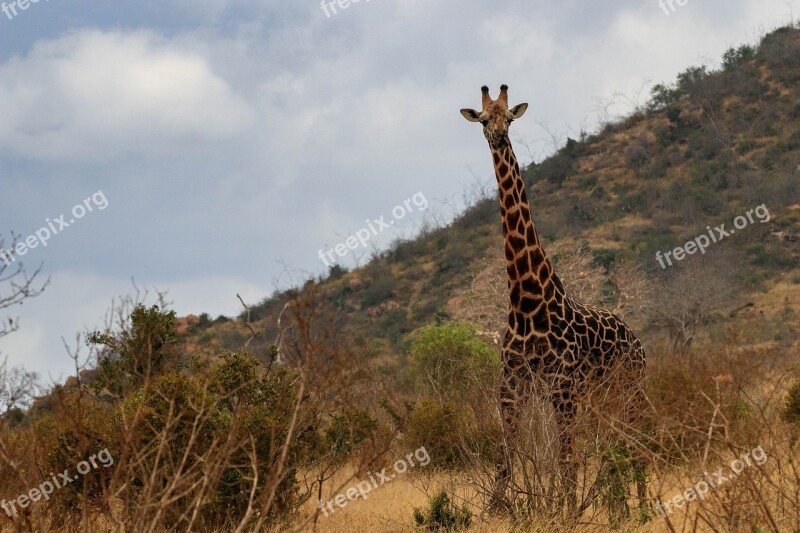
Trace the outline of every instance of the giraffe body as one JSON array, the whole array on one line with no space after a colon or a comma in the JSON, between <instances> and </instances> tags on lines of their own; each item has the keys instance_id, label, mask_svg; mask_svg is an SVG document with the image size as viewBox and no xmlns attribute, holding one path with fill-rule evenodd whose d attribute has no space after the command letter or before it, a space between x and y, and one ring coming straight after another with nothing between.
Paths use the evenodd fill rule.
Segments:
<instances>
[{"instance_id":1,"label":"giraffe body","mask_svg":"<svg viewBox=\"0 0 800 533\"><path fill-rule=\"evenodd\" d=\"M491 151L499 190L510 304L507 327L502 349L503 377L500 400L507 436L515 435L521 403L525 401L526 391L540 383L548 390L561 430L561 459L568 477L574 477L573 447L571 430L580 400L592 387L602 382L612 370L624 370L628 386L638 398L645 367L645 354L639 339L622 320L609 311L579 302L567 293L539 242L519 165L508 138L508 129L511 122L525 114L527 103L508 109L507 87L503 85L498 100L490 99L487 86L482 88L483 112L465 109L460 112L470 121L482 123ZM504 492L510 476L511 462L507 456L498 467L498 492ZM636 408L635 400L628 407ZM639 487L640 499L644 488Z\"/></svg>"}]
</instances>

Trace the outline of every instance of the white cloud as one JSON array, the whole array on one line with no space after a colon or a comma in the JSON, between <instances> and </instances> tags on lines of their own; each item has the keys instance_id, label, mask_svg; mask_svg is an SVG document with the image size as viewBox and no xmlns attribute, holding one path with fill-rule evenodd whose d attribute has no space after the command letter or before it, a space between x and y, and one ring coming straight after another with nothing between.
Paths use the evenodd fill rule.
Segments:
<instances>
[{"instance_id":1,"label":"white cloud","mask_svg":"<svg viewBox=\"0 0 800 533\"><path fill-rule=\"evenodd\" d=\"M249 104L233 90L229 83L214 73L203 56L148 31L124 32L80 31L57 39L38 42L25 57L12 59L0 66L0 125L0 146L16 154L32 158L77 159L103 159L126 153L158 152L165 141L225 138L241 133L253 120Z\"/></svg>"}]
</instances>

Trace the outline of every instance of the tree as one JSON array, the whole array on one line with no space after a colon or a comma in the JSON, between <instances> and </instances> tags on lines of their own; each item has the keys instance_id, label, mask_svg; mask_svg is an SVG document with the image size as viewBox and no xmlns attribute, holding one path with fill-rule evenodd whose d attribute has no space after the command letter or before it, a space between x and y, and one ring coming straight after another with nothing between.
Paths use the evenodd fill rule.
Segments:
<instances>
[{"instance_id":1,"label":"tree","mask_svg":"<svg viewBox=\"0 0 800 533\"><path fill-rule=\"evenodd\" d=\"M93 345L105 346L98 356L98 374L94 383L95 391L99 392L105 388L108 392L125 397L129 392L138 388L151 377L160 374L173 366L176 361L174 350L176 335L176 316L174 311L162 311L158 304L148 307L138 304L130 315L130 326L117 333L107 332L94 332L88 336L88 344Z\"/></svg>"},{"instance_id":2,"label":"tree","mask_svg":"<svg viewBox=\"0 0 800 533\"><path fill-rule=\"evenodd\" d=\"M671 354L681 354L687 351L695 338L698 328L716 310L730 299L736 285L737 270L733 265L740 264L726 250L716 250L713 256L690 257L683 263L677 263L671 267L668 275L653 283L653 291L648 297L651 307L650 312L654 325L666 328L669 336L669 350Z\"/></svg>"},{"instance_id":3,"label":"tree","mask_svg":"<svg viewBox=\"0 0 800 533\"><path fill-rule=\"evenodd\" d=\"M35 297L42 293L49 282L49 278L40 283L41 265L30 274L21 263L12 255L17 243L17 237L12 233L8 248L0 235L0 310L9 308L15 305L20 305L27 299ZM7 368L7 361L0 362L0 416L7 416L11 411L21 407L27 407L34 398L39 389L38 382L38 377L36 373L28 372L19 367ZM0 338L10 334L18 329L20 320L10 317L0 319Z\"/></svg>"},{"instance_id":4,"label":"tree","mask_svg":"<svg viewBox=\"0 0 800 533\"><path fill-rule=\"evenodd\" d=\"M6 248L2 236L0 236L0 310L9 308L15 305L21 305L26 299L35 297L42 293L49 283L49 278L43 282L39 281L42 267L41 265L30 274L25 270L24 265L12 255L18 241L16 236L12 232L10 245ZM5 336L17 330L19 326L18 320L8 316L0 322L0 338Z\"/></svg>"},{"instance_id":5,"label":"tree","mask_svg":"<svg viewBox=\"0 0 800 533\"><path fill-rule=\"evenodd\" d=\"M16 409L29 406L35 397L39 389L38 379L38 375L32 372L28 372L19 367L8 368L5 359L0 365L0 417L4 417Z\"/></svg>"},{"instance_id":6,"label":"tree","mask_svg":"<svg viewBox=\"0 0 800 533\"><path fill-rule=\"evenodd\" d=\"M672 85L664 84L656 84L651 90L651 98L648 105L651 110L660 111L673 107L680 100L680 91Z\"/></svg>"},{"instance_id":7,"label":"tree","mask_svg":"<svg viewBox=\"0 0 800 533\"><path fill-rule=\"evenodd\" d=\"M476 328L470 324L455 324L451 323L439 326L424 326L414 333L415 338L411 347L414 374L422 381L423 386L430 385L436 393L442 393L450 396L464 391L464 380L471 376L489 378L499 372L500 362L497 350L476 336Z\"/></svg>"},{"instance_id":8,"label":"tree","mask_svg":"<svg viewBox=\"0 0 800 533\"><path fill-rule=\"evenodd\" d=\"M725 52L723 56L723 70L727 72L733 70L740 65L749 60L755 57L756 53L755 47L748 45L742 45L738 47L732 47Z\"/></svg>"}]
</instances>

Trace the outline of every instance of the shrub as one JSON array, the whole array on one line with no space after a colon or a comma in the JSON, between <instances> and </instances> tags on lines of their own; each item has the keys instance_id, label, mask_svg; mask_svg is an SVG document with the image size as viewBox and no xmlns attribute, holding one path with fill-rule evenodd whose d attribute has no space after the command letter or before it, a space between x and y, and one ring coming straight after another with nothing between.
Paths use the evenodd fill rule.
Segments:
<instances>
[{"instance_id":1,"label":"shrub","mask_svg":"<svg viewBox=\"0 0 800 533\"><path fill-rule=\"evenodd\" d=\"M616 259L618 254L618 250L605 248L601 248L592 250L592 265L603 268L607 270L609 269Z\"/></svg>"},{"instance_id":2,"label":"shrub","mask_svg":"<svg viewBox=\"0 0 800 533\"><path fill-rule=\"evenodd\" d=\"M596 187L598 183L598 175L590 175L585 177L584 177L579 180L579 185L583 190L590 191Z\"/></svg>"},{"instance_id":3,"label":"shrub","mask_svg":"<svg viewBox=\"0 0 800 533\"><path fill-rule=\"evenodd\" d=\"M157 375L172 366L175 362L174 345L176 337L176 316L174 311L164 312L155 305L149 308L138 304L130 315L131 327L117 335L107 333L95 332L89 335L87 343L104 346L98 356L98 371L94 383L95 392L100 392L103 388L122 397L141 385L147 377Z\"/></svg>"},{"instance_id":4,"label":"shrub","mask_svg":"<svg viewBox=\"0 0 800 533\"><path fill-rule=\"evenodd\" d=\"M474 379L482 382L498 374L500 370L499 354L494 348L477 337L475 325L467 324L446 324L437 326L426 326L413 332L414 339L411 346L412 372L420 384L431 383L436 392L459 395L463 394L465 382Z\"/></svg>"},{"instance_id":5,"label":"shrub","mask_svg":"<svg viewBox=\"0 0 800 533\"><path fill-rule=\"evenodd\" d=\"M602 466L595 482L598 493L598 500L593 501L596 507L599 503L606 508L609 518L609 522L612 528L616 528L630 517L630 508L628 502L630 495L630 487L645 476L643 469L631 456L630 450L625 444L599 451L599 458Z\"/></svg>"},{"instance_id":6,"label":"shrub","mask_svg":"<svg viewBox=\"0 0 800 533\"><path fill-rule=\"evenodd\" d=\"M192 376L176 371L168 372L131 394L118 408L116 418L118 424L124 420L132 432L129 443L139 456L141 476L130 480L130 489L136 499L143 490L165 491L173 478L210 477L213 487L208 498L198 510L206 523L217 526L238 521L246 511L254 474L258 480L257 493L264 488L277 469L282 446L291 427L296 401L294 386L297 372L275 366L262 376L260 363L248 353L233 352L222 355L213 369L205 374ZM281 480L277 483L276 498L270 512L277 516L287 514L296 503L297 485L295 473L300 463L319 448L318 429L303 417L299 417L294 438L290 442ZM192 494L174 497L174 509L183 509ZM179 513L163 517L166 525L175 526L182 520ZM219 465L217 471L210 470L213 464Z\"/></svg>"},{"instance_id":7,"label":"shrub","mask_svg":"<svg viewBox=\"0 0 800 533\"><path fill-rule=\"evenodd\" d=\"M782 414L783 418L788 422L793 424L800 425L800 381L796 381L786 394L784 408Z\"/></svg>"},{"instance_id":8,"label":"shrub","mask_svg":"<svg viewBox=\"0 0 800 533\"><path fill-rule=\"evenodd\" d=\"M364 308L373 307L390 299L394 296L395 292L398 287L398 279L392 276L388 269L381 269L380 271L376 268L373 273L373 278L370 284L362 292L361 297L361 301Z\"/></svg>"},{"instance_id":9,"label":"shrub","mask_svg":"<svg viewBox=\"0 0 800 533\"><path fill-rule=\"evenodd\" d=\"M364 411L353 409L349 409L334 415L325 433L325 444L327 449L332 451L337 460L342 460L351 454L357 446L366 440L377 428L377 421Z\"/></svg>"},{"instance_id":10,"label":"shrub","mask_svg":"<svg viewBox=\"0 0 800 533\"><path fill-rule=\"evenodd\" d=\"M566 216L568 224L580 228L588 227L595 219L591 208L586 206L578 199L574 199L571 203Z\"/></svg>"},{"instance_id":11,"label":"shrub","mask_svg":"<svg viewBox=\"0 0 800 533\"><path fill-rule=\"evenodd\" d=\"M36 480L36 484L48 479L47 472L60 472L69 467L73 476L75 472L75 465L104 449L108 448L112 458L119 458L119 446L115 443L116 430L112 411L106 403L83 397L75 390L67 390L60 386L54 391L59 400L52 414L46 414L35 422L35 432L38 447L44 452L43 463L39 469L42 478ZM51 496L57 504L69 510L79 509L84 499L84 488L89 499L93 500L101 496L112 474L111 470L104 468L93 468L77 482L66 485Z\"/></svg>"},{"instance_id":12,"label":"shrub","mask_svg":"<svg viewBox=\"0 0 800 533\"><path fill-rule=\"evenodd\" d=\"M338 264L335 264L329 267L328 276L328 280L334 280L339 279L345 275L348 271L347 268L343 267Z\"/></svg>"},{"instance_id":13,"label":"shrub","mask_svg":"<svg viewBox=\"0 0 800 533\"><path fill-rule=\"evenodd\" d=\"M573 170L575 159L563 148L554 155L548 158L538 165L533 169L534 181L543 178L559 188Z\"/></svg>"},{"instance_id":14,"label":"shrub","mask_svg":"<svg viewBox=\"0 0 800 533\"><path fill-rule=\"evenodd\" d=\"M678 101L680 97L680 92L673 86L665 84L656 84L651 90L651 98L648 105L652 110L659 111L667 109L675 105Z\"/></svg>"},{"instance_id":15,"label":"shrub","mask_svg":"<svg viewBox=\"0 0 800 533\"><path fill-rule=\"evenodd\" d=\"M433 466L449 468L460 465L460 447L462 443L464 424L458 408L451 402L440 403L432 399L424 398L415 405L412 411L407 424L407 436L413 448L424 447L428 450L431 457Z\"/></svg>"},{"instance_id":16,"label":"shrub","mask_svg":"<svg viewBox=\"0 0 800 533\"><path fill-rule=\"evenodd\" d=\"M626 147L624 151L624 155L628 166L634 170L638 169L647 161L650 156L649 144L645 136L641 136Z\"/></svg>"},{"instance_id":17,"label":"shrub","mask_svg":"<svg viewBox=\"0 0 800 533\"><path fill-rule=\"evenodd\" d=\"M738 154L743 155L751 151L757 147L757 143L755 141L751 136L747 135L743 135L737 140L735 145L735 149Z\"/></svg>"},{"instance_id":18,"label":"shrub","mask_svg":"<svg viewBox=\"0 0 800 533\"><path fill-rule=\"evenodd\" d=\"M788 251L780 247L768 246L761 242L755 242L747 248L748 255L750 255L752 264L759 267L779 270L795 268L798 264L798 260L787 252Z\"/></svg>"},{"instance_id":19,"label":"shrub","mask_svg":"<svg viewBox=\"0 0 800 533\"><path fill-rule=\"evenodd\" d=\"M209 314L204 312L198 316L198 322L190 328L190 331L202 330L208 328L212 323L211 319Z\"/></svg>"},{"instance_id":20,"label":"shrub","mask_svg":"<svg viewBox=\"0 0 800 533\"><path fill-rule=\"evenodd\" d=\"M661 157L659 157L652 160L649 164L645 164L638 174L642 179L651 180L663 178L666 174L669 168L670 164L668 159Z\"/></svg>"},{"instance_id":21,"label":"shrub","mask_svg":"<svg viewBox=\"0 0 800 533\"><path fill-rule=\"evenodd\" d=\"M378 327L393 346L398 346L405 334L409 332L411 328L409 324L408 315L408 310L404 307L399 307L385 312L378 322Z\"/></svg>"},{"instance_id":22,"label":"shrub","mask_svg":"<svg viewBox=\"0 0 800 533\"><path fill-rule=\"evenodd\" d=\"M414 519L417 525L425 528L431 531L456 531L469 528L472 522L472 514L469 510L466 505L459 509L453 504L445 491L441 491L429 501L429 509L424 513L418 508L414 508Z\"/></svg>"},{"instance_id":23,"label":"shrub","mask_svg":"<svg viewBox=\"0 0 800 533\"><path fill-rule=\"evenodd\" d=\"M740 45L742 46L729 48L723 55L723 71L731 71L745 62L755 57L756 51L754 47L749 45Z\"/></svg>"},{"instance_id":24,"label":"shrub","mask_svg":"<svg viewBox=\"0 0 800 533\"><path fill-rule=\"evenodd\" d=\"M670 123L676 127L676 128L680 128L686 125L683 118L681 116L682 110L678 108L670 108L667 112L667 117Z\"/></svg>"},{"instance_id":25,"label":"shrub","mask_svg":"<svg viewBox=\"0 0 800 533\"><path fill-rule=\"evenodd\" d=\"M705 66L696 66L688 68L677 76L677 87L679 94L683 95L696 96L704 81L708 78L710 74Z\"/></svg>"},{"instance_id":26,"label":"shrub","mask_svg":"<svg viewBox=\"0 0 800 533\"><path fill-rule=\"evenodd\" d=\"M130 396L120 405L116 419L133 421L137 411L140 417L135 437L136 444L142 447L157 442L163 431L168 431L170 435L167 445L171 455L176 458L192 441L198 442L201 454L205 447L217 434L224 434L229 428L226 419L214 403L214 399L198 380L176 371L157 377L149 387L140 389ZM200 425L193 424L197 418L201 420ZM202 440L196 441L198 434Z\"/></svg>"}]
</instances>

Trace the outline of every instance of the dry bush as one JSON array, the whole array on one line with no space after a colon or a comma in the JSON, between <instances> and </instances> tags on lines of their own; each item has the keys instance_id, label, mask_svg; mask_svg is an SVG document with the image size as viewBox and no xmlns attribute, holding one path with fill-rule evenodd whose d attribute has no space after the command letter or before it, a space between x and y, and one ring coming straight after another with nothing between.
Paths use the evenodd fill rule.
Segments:
<instances>
[{"instance_id":1,"label":"dry bush","mask_svg":"<svg viewBox=\"0 0 800 533\"><path fill-rule=\"evenodd\" d=\"M795 353L740 347L733 332L725 346L679 358L665 354L650 354L644 420L640 427L617 427L618 435L644 459L649 478L650 516L655 521L662 521L669 531L791 531L800 528L800 475L797 458L797 430L781 417L781 408L793 375L797 375L798 363ZM716 487L709 487L710 474L721 471L728 478ZM698 492L689 490L694 486L706 493L698 499ZM757 455L764 461L755 461Z\"/></svg>"},{"instance_id":2,"label":"dry bush","mask_svg":"<svg viewBox=\"0 0 800 533\"><path fill-rule=\"evenodd\" d=\"M739 256L723 248L674 267L656 279L630 264L613 264L607 272L597 266L587 249L567 247L554 256L561 279L579 299L611 308L638 324L637 329L653 326L664 328L669 340L664 349L649 347L645 400L633 422L628 424L624 395L599 403L597 393L584 398L582 413L574 426L579 457L579 502L590 504L580 519L582 523L622 525L642 521L663 521L668 530L750 530L754 527L776 531L798 530L797 445L800 430L783 414L793 376L798 376L796 354L779 348L748 348L733 328L719 341L696 343L699 328L719 319L718 309L735 303L733 292ZM513 441L504 440L499 414L497 383L463 380L463 388L472 391L463 403L470 432L485 435L485 440L462 438L460 447L479 501L469 502L485 512L494 487L495 465L491 459L505 447L515 455L513 488L516 521L557 528L567 522L558 512L558 493L561 473L558 458L560 439L546 387L537 386L527 403L523 427ZM503 259L487 260L464 298L451 302L454 318L480 323L487 339L499 341L506 322L507 300ZM691 502L688 512L662 516L654 503L678 494L702 478L703 471L711 472L761 445L770 461L748 471L699 502ZM649 492L644 503L633 497L635 481L645 472L649 481ZM607 393L603 383L592 391Z\"/></svg>"},{"instance_id":3,"label":"dry bush","mask_svg":"<svg viewBox=\"0 0 800 533\"><path fill-rule=\"evenodd\" d=\"M393 435L364 398L380 387L357 351L340 343L321 314L314 294L306 294L291 302L283 319L290 329L279 348L283 363L277 363L278 346L258 358L243 351L225 353L213 361L182 357L174 345L174 315L157 306L144 307L139 299L125 299L111 311L106 331L88 336L97 344L87 358L96 361L96 369L79 371L65 386L58 386L32 410L30 423L11 430L0 425L0 496L11 500L48 480L50 472L75 471L77 464L106 449L114 464L94 469L49 496L19 511L12 521L14 530L88 530L147 531L176 530L209 531L258 531L279 526L306 529L318 516L300 512L308 500L317 500L325 483L346 465L355 467L356 473L380 462Z\"/></svg>"},{"instance_id":4,"label":"dry bush","mask_svg":"<svg viewBox=\"0 0 800 533\"><path fill-rule=\"evenodd\" d=\"M626 422L626 403L631 396L607 394L609 383L600 384L583 398L581 414L574 425L578 454L578 501L585 509L579 520L581 527L633 527L645 520L671 531L791 531L800 528L800 475L798 468L800 428L783 414L795 376L800 375L796 353L741 348L733 332L725 347L680 358L664 353L651 354L644 402L633 422ZM559 499L563 472L558 460L560 436L546 386L531 390L519 432L513 440L504 440L500 418L497 386L472 381L464 384L474 394L463 406L473 430L487 437L481 446L475 438L461 439L460 448L473 496L466 502L485 515L494 490L496 457L503 445L516 457L511 491L514 495L514 520L518 530L548 528L558 530L573 522L562 514ZM668 502L721 468L742 470L700 498L692 498L687 508L664 511ZM648 478L648 493L644 503L634 497L636 481L643 472ZM761 449L768 459L758 464Z\"/></svg>"}]
</instances>

